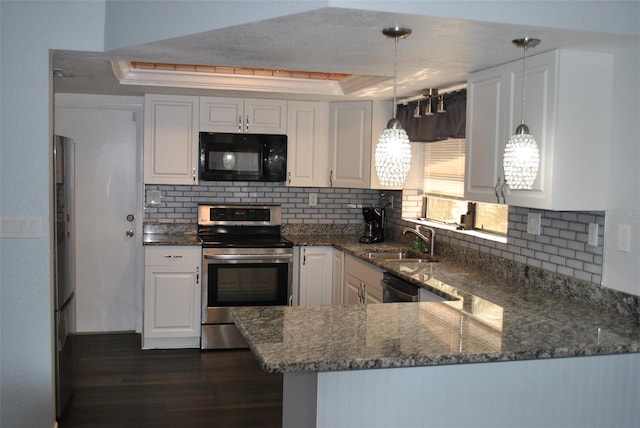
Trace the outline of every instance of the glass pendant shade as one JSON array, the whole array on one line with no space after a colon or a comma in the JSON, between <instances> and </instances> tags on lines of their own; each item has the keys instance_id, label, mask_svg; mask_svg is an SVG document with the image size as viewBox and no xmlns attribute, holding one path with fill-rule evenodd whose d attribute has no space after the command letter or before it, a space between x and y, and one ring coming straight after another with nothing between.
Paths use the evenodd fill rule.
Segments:
<instances>
[{"instance_id":1,"label":"glass pendant shade","mask_svg":"<svg viewBox=\"0 0 640 428\"><path fill-rule=\"evenodd\" d=\"M505 182L511 190L531 190L537 177L540 162L540 158L538 146L534 138L530 133L528 128L524 122L526 79L526 54L527 48L536 46L540 43L540 39L525 38L512 40L512 42L515 46L523 48L522 109L521 108L522 116L521 124L517 127L515 132L509 139L505 147L503 159L503 167L505 178Z\"/></svg>"},{"instance_id":2,"label":"glass pendant shade","mask_svg":"<svg viewBox=\"0 0 640 428\"><path fill-rule=\"evenodd\" d=\"M411 162L411 153L410 142L407 133L399 126L399 122L395 119L392 119L379 137L375 153L375 166L377 175L381 185L386 186L403 186L409 171ZM397 123L397 127L393 124Z\"/></svg>"},{"instance_id":3,"label":"glass pendant shade","mask_svg":"<svg viewBox=\"0 0 640 428\"><path fill-rule=\"evenodd\" d=\"M509 139L504 151L503 165L506 182L511 190L531 190L538 173L540 160L538 146L533 136L529 133L529 129L524 123L517 127L516 131Z\"/></svg>"},{"instance_id":4,"label":"glass pendant shade","mask_svg":"<svg viewBox=\"0 0 640 428\"><path fill-rule=\"evenodd\" d=\"M374 162L377 175L379 181L382 186L399 187L403 185L408 174L411 164L411 151L409 139L406 131L402 129L401 123L396 118L397 55L397 48L398 40L407 37L411 34L411 30L406 28L400 28L396 27L384 29L383 34L388 37L395 39L394 64L393 107L393 116L379 137L374 156Z\"/></svg>"}]
</instances>

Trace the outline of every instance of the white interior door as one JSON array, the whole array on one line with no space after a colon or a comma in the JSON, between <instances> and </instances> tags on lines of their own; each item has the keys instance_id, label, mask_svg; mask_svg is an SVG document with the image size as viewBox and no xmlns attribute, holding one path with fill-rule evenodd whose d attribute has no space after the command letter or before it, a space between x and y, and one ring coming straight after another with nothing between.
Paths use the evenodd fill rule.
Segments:
<instances>
[{"instance_id":1,"label":"white interior door","mask_svg":"<svg viewBox=\"0 0 640 428\"><path fill-rule=\"evenodd\" d=\"M57 97L55 113L55 133L73 138L76 144L76 216L76 332L141 331L142 261L141 251L142 213L140 195L141 191L139 161L141 131L135 117L142 118L140 106L110 105L93 108L81 97L83 106L75 107L73 102L63 102L61 106ZM135 216L132 222L126 218L130 215Z\"/></svg>"}]
</instances>

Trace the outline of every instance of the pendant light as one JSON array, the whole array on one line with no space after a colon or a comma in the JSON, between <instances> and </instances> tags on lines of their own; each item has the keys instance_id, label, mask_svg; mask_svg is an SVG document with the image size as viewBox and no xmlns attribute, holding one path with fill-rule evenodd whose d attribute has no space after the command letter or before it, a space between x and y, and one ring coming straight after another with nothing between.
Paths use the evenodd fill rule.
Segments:
<instances>
[{"instance_id":1,"label":"pendant light","mask_svg":"<svg viewBox=\"0 0 640 428\"><path fill-rule=\"evenodd\" d=\"M411 162L411 153L409 139L396 117L397 108L396 99L397 73L397 45L399 40L408 37L411 33L411 29L394 27L396 28L386 28L382 32L385 36L395 39L394 66L393 107L393 116L379 137L375 152L375 166L377 175L381 185L386 186L402 186L404 183L408 174Z\"/></svg>"},{"instance_id":2,"label":"pendant light","mask_svg":"<svg viewBox=\"0 0 640 428\"><path fill-rule=\"evenodd\" d=\"M515 190L532 190L534 181L537 177L540 160L538 147L533 135L530 134L529 129L524 122L525 98L526 72L526 52L529 47L533 48L540 43L540 39L530 38L514 39L512 42L516 47L523 48L524 53L523 58L522 99L521 122L517 127L514 134L510 137L505 149L503 160L503 164L505 181L509 188Z\"/></svg>"}]
</instances>

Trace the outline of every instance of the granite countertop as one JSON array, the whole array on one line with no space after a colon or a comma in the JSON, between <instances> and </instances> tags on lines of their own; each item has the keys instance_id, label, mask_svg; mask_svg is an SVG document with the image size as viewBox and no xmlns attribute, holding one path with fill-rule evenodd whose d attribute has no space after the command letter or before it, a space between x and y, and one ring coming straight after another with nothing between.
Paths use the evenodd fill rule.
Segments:
<instances>
[{"instance_id":1,"label":"granite countertop","mask_svg":"<svg viewBox=\"0 0 640 428\"><path fill-rule=\"evenodd\" d=\"M233 310L234 319L264 369L270 372L332 371L374 368L403 367L569 357L640 352L640 325L632 318L607 309L595 307L530 286L508 281L498 276L442 260L436 263L419 263L408 260L366 260L381 268L451 300L444 302L400 303L291 307L238 308ZM333 242L334 246L361 258L371 245ZM307 241L317 245L332 245L319 238L293 238L297 245ZM397 248L396 242L376 245L377 250Z\"/></svg>"},{"instance_id":2,"label":"granite countertop","mask_svg":"<svg viewBox=\"0 0 640 428\"><path fill-rule=\"evenodd\" d=\"M640 326L637 320L606 308L597 307L489 273L442 259L435 263L419 263L409 260L368 259L365 255L367 251L385 251L405 248L402 243L360 244L357 236L349 234L284 234L297 246L333 246L432 292L448 298L446 302L401 303L344 305L301 307L266 307L233 309L234 320L265 370L271 372L331 371L372 368L401 367L568 357L640 352ZM183 230L155 225L145 228L143 245L201 245L193 227L185 226Z\"/></svg>"},{"instance_id":3,"label":"granite countertop","mask_svg":"<svg viewBox=\"0 0 640 428\"><path fill-rule=\"evenodd\" d=\"M202 245L202 241L198 238L196 234L184 234L178 233L174 234L154 233L143 233L143 245L147 246L158 245L183 246Z\"/></svg>"}]
</instances>

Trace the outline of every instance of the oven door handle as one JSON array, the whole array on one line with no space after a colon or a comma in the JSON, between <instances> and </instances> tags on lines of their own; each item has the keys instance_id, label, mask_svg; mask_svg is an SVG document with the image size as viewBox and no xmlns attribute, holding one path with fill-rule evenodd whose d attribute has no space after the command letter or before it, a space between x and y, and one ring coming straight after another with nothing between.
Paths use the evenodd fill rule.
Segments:
<instances>
[{"instance_id":1,"label":"oven door handle","mask_svg":"<svg viewBox=\"0 0 640 428\"><path fill-rule=\"evenodd\" d=\"M290 261L293 259L293 255L263 255L265 254L257 255L222 255L224 254L216 255L205 255L203 256L205 260L219 260L223 261L242 260L277 260Z\"/></svg>"}]
</instances>

